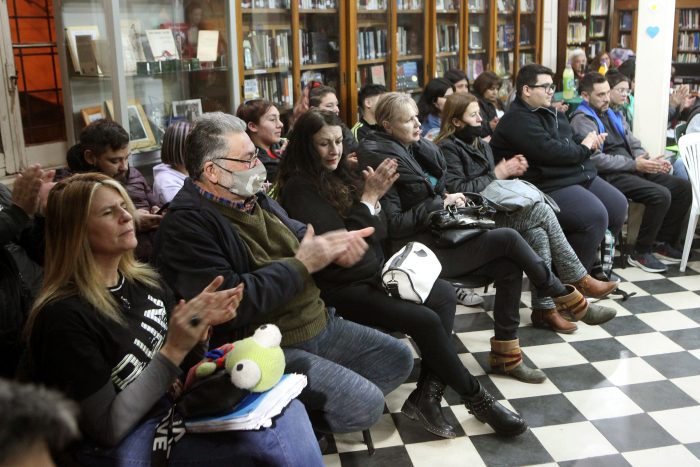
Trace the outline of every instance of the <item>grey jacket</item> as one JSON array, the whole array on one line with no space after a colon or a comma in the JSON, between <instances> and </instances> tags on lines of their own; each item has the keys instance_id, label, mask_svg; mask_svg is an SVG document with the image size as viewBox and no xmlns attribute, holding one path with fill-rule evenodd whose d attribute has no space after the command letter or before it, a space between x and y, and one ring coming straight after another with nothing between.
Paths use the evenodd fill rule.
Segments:
<instances>
[{"instance_id":1,"label":"grey jacket","mask_svg":"<svg viewBox=\"0 0 700 467\"><path fill-rule=\"evenodd\" d=\"M636 168L635 157L648 153L641 146L641 142L632 133L626 119L622 119L625 132L625 137L632 153L632 158L625 154L611 154L602 152L598 149L591 157L597 170L601 174L621 172L635 172ZM589 132L593 131L598 132L598 125L594 119L581 111L577 110L572 116L571 121L571 126L577 140L583 139Z\"/></svg>"}]
</instances>

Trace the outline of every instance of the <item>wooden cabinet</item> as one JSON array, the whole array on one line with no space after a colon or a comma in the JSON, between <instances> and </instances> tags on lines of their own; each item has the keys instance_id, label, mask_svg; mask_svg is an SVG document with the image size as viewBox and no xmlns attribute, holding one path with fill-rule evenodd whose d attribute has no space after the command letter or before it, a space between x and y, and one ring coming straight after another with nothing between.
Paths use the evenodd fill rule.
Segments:
<instances>
[{"instance_id":1,"label":"wooden cabinet","mask_svg":"<svg viewBox=\"0 0 700 467\"><path fill-rule=\"evenodd\" d=\"M700 63L700 0L677 0L676 5L674 35L673 61L677 63Z\"/></svg>"},{"instance_id":2,"label":"wooden cabinet","mask_svg":"<svg viewBox=\"0 0 700 467\"><path fill-rule=\"evenodd\" d=\"M560 77L568 61L570 51L579 48L584 50L589 62L599 53L603 51L609 51L611 47L610 39L612 16L612 0L559 0L558 9L558 35L559 39L558 48L557 72Z\"/></svg>"},{"instance_id":3,"label":"wooden cabinet","mask_svg":"<svg viewBox=\"0 0 700 467\"><path fill-rule=\"evenodd\" d=\"M611 48L619 47L636 50L637 11L638 7L638 0L616 0L614 6L611 33Z\"/></svg>"}]
</instances>

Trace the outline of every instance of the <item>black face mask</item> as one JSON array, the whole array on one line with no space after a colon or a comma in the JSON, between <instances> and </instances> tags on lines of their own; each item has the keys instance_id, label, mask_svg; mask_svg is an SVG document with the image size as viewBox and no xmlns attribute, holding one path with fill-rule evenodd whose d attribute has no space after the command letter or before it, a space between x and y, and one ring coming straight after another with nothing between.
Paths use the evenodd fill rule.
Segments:
<instances>
[{"instance_id":1,"label":"black face mask","mask_svg":"<svg viewBox=\"0 0 700 467\"><path fill-rule=\"evenodd\" d=\"M467 143L471 144L474 140L476 138L481 136L482 128L481 126L476 126L466 125L459 128L454 133L457 138Z\"/></svg>"}]
</instances>

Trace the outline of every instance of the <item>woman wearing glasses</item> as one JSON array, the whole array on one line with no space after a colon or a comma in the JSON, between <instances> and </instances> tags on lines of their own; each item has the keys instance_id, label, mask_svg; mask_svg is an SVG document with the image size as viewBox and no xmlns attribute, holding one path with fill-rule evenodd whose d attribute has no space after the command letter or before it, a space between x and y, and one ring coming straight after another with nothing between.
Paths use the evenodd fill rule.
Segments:
<instances>
[{"instance_id":1,"label":"woman wearing glasses","mask_svg":"<svg viewBox=\"0 0 700 467\"><path fill-rule=\"evenodd\" d=\"M256 146L259 158L266 168L268 181L274 182L276 177L278 167L287 143L286 139L282 138L283 124L280 118L280 112L272 102L260 99L246 101L237 108L236 115L246 123L248 135Z\"/></svg>"},{"instance_id":2,"label":"woman wearing glasses","mask_svg":"<svg viewBox=\"0 0 700 467\"><path fill-rule=\"evenodd\" d=\"M480 135L483 138L490 138L499 121L498 111L502 110L502 105L498 98L498 94L502 81L500 77L495 73L491 71L485 71L478 76L473 84L474 94L478 99L482 124L481 122L482 131Z\"/></svg>"},{"instance_id":3,"label":"woman wearing glasses","mask_svg":"<svg viewBox=\"0 0 700 467\"><path fill-rule=\"evenodd\" d=\"M479 137L482 121L477 100L473 95L453 95L448 98L442 112L442 126L436 142L443 152L447 164L446 185L450 192L481 192L497 179L501 180L522 175L528 167L527 162L522 155L516 155L507 161L503 159L496 167L489 144ZM518 231L539 256L543 258L551 268L553 262L560 278L566 283L572 284L585 295L594 298L603 298L617 288L617 282L600 282L589 275L566 240L552 208L546 203L538 203L531 207L508 213L497 213L496 226L513 228ZM546 328L562 333L571 333L577 330L577 325L564 319L558 312L552 298L532 294L532 322L535 327ZM616 314L615 310L590 303L588 312L580 319L588 324L600 324L613 318Z\"/></svg>"}]
</instances>

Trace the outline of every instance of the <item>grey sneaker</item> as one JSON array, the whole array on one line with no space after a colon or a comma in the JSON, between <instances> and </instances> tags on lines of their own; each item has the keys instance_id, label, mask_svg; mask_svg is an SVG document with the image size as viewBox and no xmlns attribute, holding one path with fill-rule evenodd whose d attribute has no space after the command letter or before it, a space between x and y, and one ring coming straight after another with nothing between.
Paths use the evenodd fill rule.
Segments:
<instances>
[{"instance_id":1,"label":"grey sneaker","mask_svg":"<svg viewBox=\"0 0 700 467\"><path fill-rule=\"evenodd\" d=\"M680 263L682 260L682 252L666 242L661 242L663 243L658 243L654 246L653 253L658 259L663 260L669 263L676 264Z\"/></svg>"},{"instance_id":2,"label":"grey sneaker","mask_svg":"<svg viewBox=\"0 0 700 467\"><path fill-rule=\"evenodd\" d=\"M459 288L455 290L458 303L467 306L475 306L483 303L484 299L475 292L474 293L474 289L468 288Z\"/></svg>"},{"instance_id":3,"label":"grey sneaker","mask_svg":"<svg viewBox=\"0 0 700 467\"><path fill-rule=\"evenodd\" d=\"M662 273L667 272L667 267L660 261L651 253L634 253L628 257L628 262L630 265L635 266L647 272L656 273Z\"/></svg>"}]
</instances>

